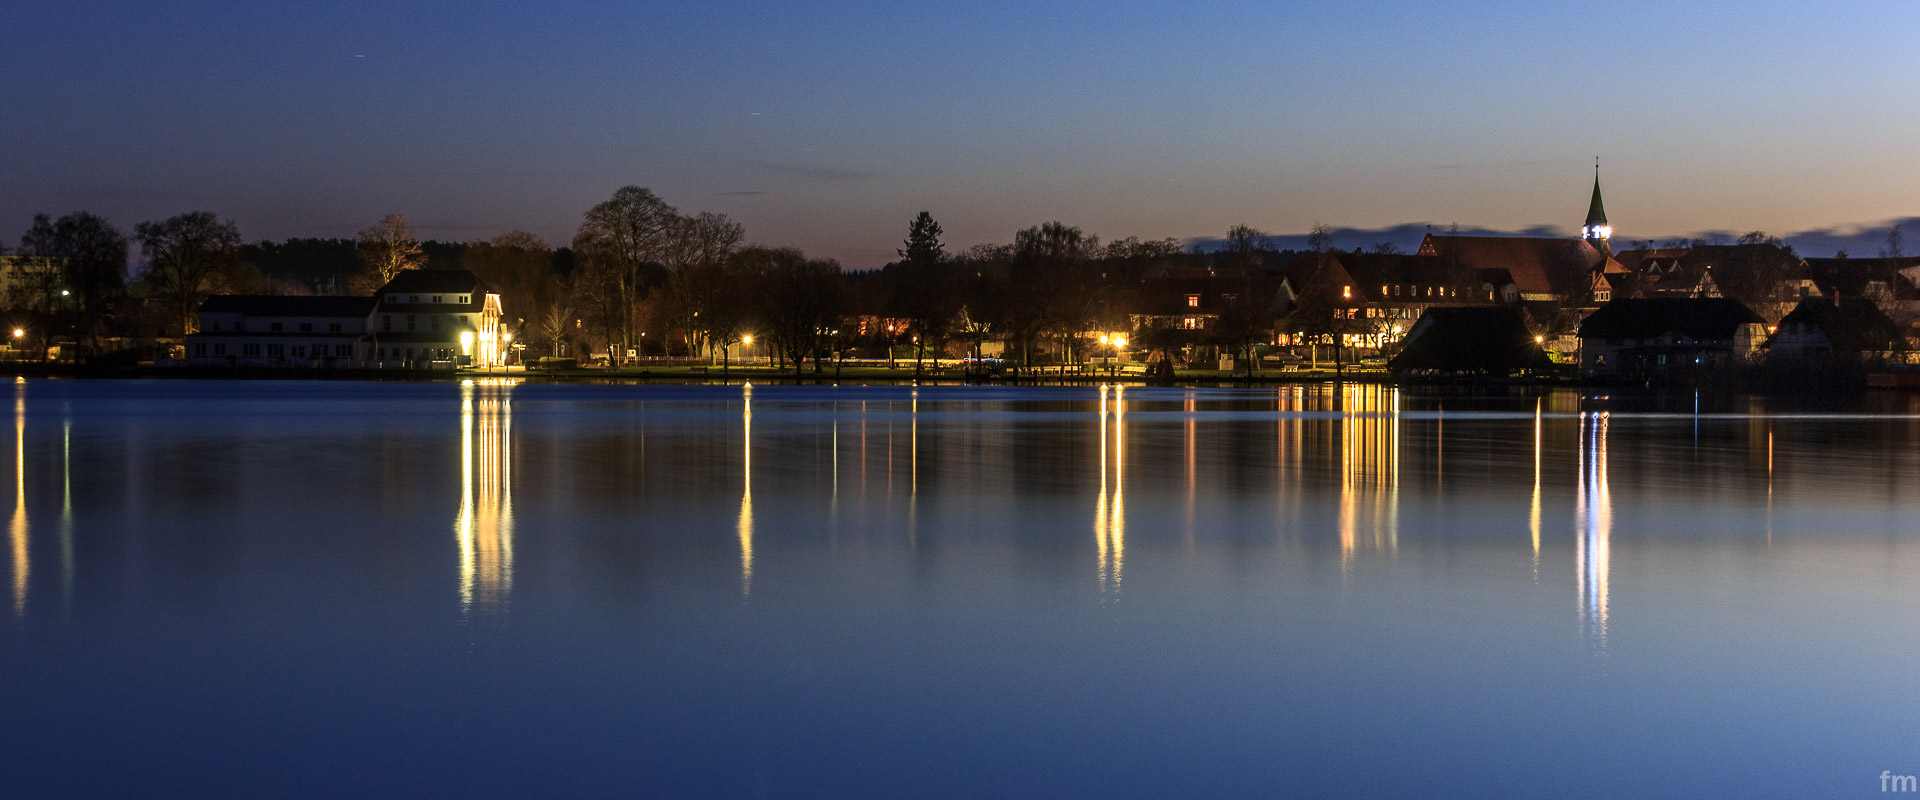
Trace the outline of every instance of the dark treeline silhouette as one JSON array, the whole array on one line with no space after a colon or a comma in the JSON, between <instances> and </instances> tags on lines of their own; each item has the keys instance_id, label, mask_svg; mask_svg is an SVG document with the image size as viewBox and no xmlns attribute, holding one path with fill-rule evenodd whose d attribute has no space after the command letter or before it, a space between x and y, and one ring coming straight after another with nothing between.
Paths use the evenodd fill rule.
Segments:
<instances>
[{"instance_id":1,"label":"dark treeline silhouette","mask_svg":"<svg viewBox=\"0 0 1920 800\"><path fill-rule=\"evenodd\" d=\"M528 359L544 356L607 358L616 364L647 357L703 358L730 364L746 346L756 357L818 371L848 356L910 360L920 369L932 359L987 355L993 342L1012 368L1119 355L1121 350L1164 357L1197 345L1242 352L1273 329L1278 271L1296 255L1253 228L1235 226L1217 250L1188 249L1175 239L1103 241L1078 227L1052 220L1015 232L1010 243L951 249L933 215L923 212L905 222L898 260L871 271L850 271L792 248L749 244L743 227L720 213L680 211L646 189L629 185L586 212L573 240L557 247L524 230L469 242L420 241L403 214L389 215L352 238L303 238L245 243L236 224L204 210L137 224L131 236L93 214L39 215L15 255L43 259L36 280L14 279L3 301L10 325L30 334L43 353L59 342L77 359L118 350L124 358L163 356L196 326L199 304L215 294L366 295L404 269L469 269L501 293L508 324ZM1240 287L1209 330L1181 330L1165 312L1175 302L1152 291L1185 273Z\"/></svg>"}]
</instances>

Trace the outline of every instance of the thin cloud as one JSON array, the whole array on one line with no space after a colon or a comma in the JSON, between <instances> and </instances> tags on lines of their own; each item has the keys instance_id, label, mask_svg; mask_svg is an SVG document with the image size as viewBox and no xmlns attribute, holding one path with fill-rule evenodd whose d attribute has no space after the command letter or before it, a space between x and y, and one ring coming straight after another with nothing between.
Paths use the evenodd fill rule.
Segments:
<instances>
[{"instance_id":1,"label":"thin cloud","mask_svg":"<svg viewBox=\"0 0 1920 800\"><path fill-rule=\"evenodd\" d=\"M833 182L857 180L871 177L872 173L856 170L831 167L795 165L748 158L745 163L750 166L769 171L816 181Z\"/></svg>"}]
</instances>

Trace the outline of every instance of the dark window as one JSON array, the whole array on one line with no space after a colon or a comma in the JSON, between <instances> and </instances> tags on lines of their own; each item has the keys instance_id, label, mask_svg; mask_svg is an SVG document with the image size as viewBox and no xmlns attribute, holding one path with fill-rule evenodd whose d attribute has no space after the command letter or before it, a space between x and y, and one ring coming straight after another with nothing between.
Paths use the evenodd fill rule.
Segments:
<instances>
[{"instance_id":1,"label":"dark window","mask_svg":"<svg viewBox=\"0 0 1920 800\"><path fill-rule=\"evenodd\" d=\"M194 352L196 356L205 356L207 353L207 347L205 343L196 343Z\"/></svg>"},{"instance_id":2,"label":"dark window","mask_svg":"<svg viewBox=\"0 0 1920 800\"><path fill-rule=\"evenodd\" d=\"M266 346L267 356L275 358L281 358L285 356L285 345L279 344L270 344Z\"/></svg>"},{"instance_id":3,"label":"dark window","mask_svg":"<svg viewBox=\"0 0 1920 800\"><path fill-rule=\"evenodd\" d=\"M442 304L442 296L433 296L431 301L435 304Z\"/></svg>"},{"instance_id":4,"label":"dark window","mask_svg":"<svg viewBox=\"0 0 1920 800\"><path fill-rule=\"evenodd\" d=\"M429 320L431 329L436 332L440 330L440 318L436 315L430 315Z\"/></svg>"},{"instance_id":5,"label":"dark window","mask_svg":"<svg viewBox=\"0 0 1920 800\"><path fill-rule=\"evenodd\" d=\"M299 332L312 332L312 323L299 323Z\"/></svg>"},{"instance_id":6,"label":"dark window","mask_svg":"<svg viewBox=\"0 0 1920 800\"><path fill-rule=\"evenodd\" d=\"M335 345L335 355L339 357L351 357L353 354L353 345L347 344Z\"/></svg>"},{"instance_id":7,"label":"dark window","mask_svg":"<svg viewBox=\"0 0 1920 800\"><path fill-rule=\"evenodd\" d=\"M410 296L409 302L417 305L420 301L419 296L415 295Z\"/></svg>"},{"instance_id":8,"label":"dark window","mask_svg":"<svg viewBox=\"0 0 1920 800\"><path fill-rule=\"evenodd\" d=\"M342 331L342 327L341 323L329 323L329 332L337 333Z\"/></svg>"},{"instance_id":9,"label":"dark window","mask_svg":"<svg viewBox=\"0 0 1920 800\"><path fill-rule=\"evenodd\" d=\"M257 357L260 353L260 345L256 344L245 344L243 347L243 355L251 357Z\"/></svg>"},{"instance_id":10,"label":"dark window","mask_svg":"<svg viewBox=\"0 0 1920 800\"><path fill-rule=\"evenodd\" d=\"M382 320L382 330L389 332L392 330L392 322L391 315L383 315Z\"/></svg>"},{"instance_id":11,"label":"dark window","mask_svg":"<svg viewBox=\"0 0 1920 800\"><path fill-rule=\"evenodd\" d=\"M220 330L220 323L215 322L211 324L210 330L216 332Z\"/></svg>"},{"instance_id":12,"label":"dark window","mask_svg":"<svg viewBox=\"0 0 1920 800\"><path fill-rule=\"evenodd\" d=\"M464 324L468 322L468 317L462 314L459 318L460 323Z\"/></svg>"},{"instance_id":13,"label":"dark window","mask_svg":"<svg viewBox=\"0 0 1920 800\"><path fill-rule=\"evenodd\" d=\"M407 332L414 332L416 329L416 319L414 315L406 315L406 328Z\"/></svg>"},{"instance_id":14,"label":"dark window","mask_svg":"<svg viewBox=\"0 0 1920 800\"><path fill-rule=\"evenodd\" d=\"M224 356L226 353L226 345L222 343L216 343L213 347L214 355L219 356Z\"/></svg>"},{"instance_id":15,"label":"dark window","mask_svg":"<svg viewBox=\"0 0 1920 800\"><path fill-rule=\"evenodd\" d=\"M276 322L270 324L270 332L281 332L283 328L282 323Z\"/></svg>"}]
</instances>

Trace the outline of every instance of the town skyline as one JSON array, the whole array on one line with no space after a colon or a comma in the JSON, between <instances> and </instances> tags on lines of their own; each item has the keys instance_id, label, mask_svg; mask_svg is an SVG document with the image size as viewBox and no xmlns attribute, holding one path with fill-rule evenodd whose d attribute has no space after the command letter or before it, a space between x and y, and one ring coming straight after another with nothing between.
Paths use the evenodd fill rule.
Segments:
<instances>
[{"instance_id":1,"label":"town skyline","mask_svg":"<svg viewBox=\"0 0 1920 800\"><path fill-rule=\"evenodd\" d=\"M1765 230L1815 256L1859 251L1920 211L1910 188L1920 157L1903 137L1915 120L1903 97L1904 52L1920 25L1895 4L1746 4L1737 15L1710 6L1536 9L1482 1L1439 8L1388 2L1359 15L1338 4L1081 7L982 3L964 10L872 9L837 1L792 11L742 4L646 8L588 2L535 10L496 4L253 8L192 1L163 9L117 0L72 4L21 4L0 12L20 41L0 55L1 101L22 124L0 133L0 147L25 156L0 162L0 240L15 241L35 214L89 210L124 225L204 208L236 221L249 240L346 236L387 213L406 212L425 238L463 242L521 228L563 245L586 208L620 185L646 185L680 208L721 212L744 224L753 242L793 246L861 270L892 260L902 219L930 210L955 244L1000 243L1035 221L1059 220L1104 237L1207 239L1238 223L1300 237L1316 223L1363 232L1348 247L1415 225L1516 233L1575 230L1597 154L1620 239L1660 239Z\"/></svg>"}]
</instances>

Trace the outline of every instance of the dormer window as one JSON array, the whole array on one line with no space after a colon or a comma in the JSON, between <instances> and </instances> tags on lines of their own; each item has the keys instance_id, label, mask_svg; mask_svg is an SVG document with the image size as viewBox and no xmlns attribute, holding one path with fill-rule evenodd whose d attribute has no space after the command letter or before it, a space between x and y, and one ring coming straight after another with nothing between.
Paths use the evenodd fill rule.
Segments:
<instances>
[{"instance_id":1,"label":"dormer window","mask_svg":"<svg viewBox=\"0 0 1920 800\"><path fill-rule=\"evenodd\" d=\"M1352 295L1352 289L1351 285L1343 285L1342 294L1343 299L1351 299Z\"/></svg>"},{"instance_id":2,"label":"dormer window","mask_svg":"<svg viewBox=\"0 0 1920 800\"><path fill-rule=\"evenodd\" d=\"M1603 303L1609 302L1611 297L1611 293L1609 289L1600 289L1595 292L1595 298L1596 302Z\"/></svg>"}]
</instances>

